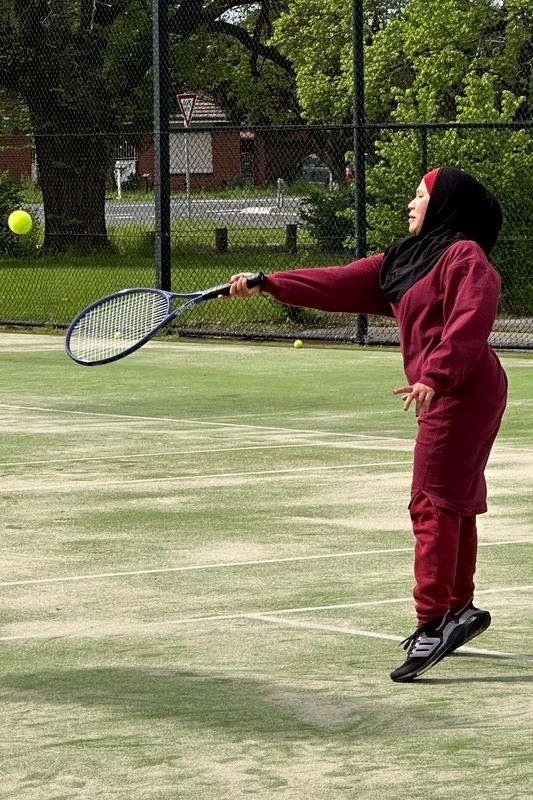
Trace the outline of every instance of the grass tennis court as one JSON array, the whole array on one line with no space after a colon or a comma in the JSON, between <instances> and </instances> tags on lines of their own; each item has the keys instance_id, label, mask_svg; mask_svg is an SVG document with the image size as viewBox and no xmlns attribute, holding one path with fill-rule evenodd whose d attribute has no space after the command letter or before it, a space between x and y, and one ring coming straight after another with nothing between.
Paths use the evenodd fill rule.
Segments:
<instances>
[{"instance_id":1,"label":"grass tennis court","mask_svg":"<svg viewBox=\"0 0 533 800\"><path fill-rule=\"evenodd\" d=\"M488 472L490 513L481 518L477 600L494 614L490 631L410 685L392 684L387 673L404 660L399 643L412 629L412 545L407 506L415 419L390 392L404 381L399 352L345 347L183 340L154 343L121 362L98 368L77 367L65 357L61 337L6 332L0 335L2 444L1 700L2 704L0 800L157 800L288 799L421 800L456 797L471 800L531 800L533 781L531 750L533 666L532 591L533 357L519 354L502 355L510 382L510 405Z\"/></svg>"}]
</instances>

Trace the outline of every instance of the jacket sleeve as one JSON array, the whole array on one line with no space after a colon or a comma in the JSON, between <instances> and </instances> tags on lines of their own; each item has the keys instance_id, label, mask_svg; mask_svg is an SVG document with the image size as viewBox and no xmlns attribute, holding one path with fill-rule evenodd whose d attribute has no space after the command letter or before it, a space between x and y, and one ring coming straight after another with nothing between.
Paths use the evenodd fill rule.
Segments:
<instances>
[{"instance_id":1,"label":"jacket sleeve","mask_svg":"<svg viewBox=\"0 0 533 800\"><path fill-rule=\"evenodd\" d=\"M344 266L307 268L278 272L266 276L262 284L262 289L284 304L317 309L331 312L362 313L386 316L394 316L390 304L379 287L379 274L382 261L382 254L361 259Z\"/></svg>"},{"instance_id":2,"label":"jacket sleeve","mask_svg":"<svg viewBox=\"0 0 533 800\"><path fill-rule=\"evenodd\" d=\"M423 374L419 381L438 391L451 391L465 381L488 346L488 340L496 317L501 287L500 277L481 252L475 252L467 257L463 256L452 260L448 266L445 278L444 305L444 325L440 342L432 351L423 365Z\"/></svg>"}]
</instances>

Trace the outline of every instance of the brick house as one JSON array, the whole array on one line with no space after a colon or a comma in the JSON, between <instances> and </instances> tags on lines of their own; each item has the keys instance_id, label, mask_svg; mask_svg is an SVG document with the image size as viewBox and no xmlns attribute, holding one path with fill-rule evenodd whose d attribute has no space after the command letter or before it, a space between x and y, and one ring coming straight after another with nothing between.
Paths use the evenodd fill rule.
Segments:
<instances>
[{"instance_id":1,"label":"brick house","mask_svg":"<svg viewBox=\"0 0 533 800\"><path fill-rule=\"evenodd\" d=\"M31 140L26 134L13 134L0 136L0 173L7 172L14 180L23 181L30 180L32 175L32 153Z\"/></svg>"},{"instance_id":2,"label":"brick house","mask_svg":"<svg viewBox=\"0 0 533 800\"><path fill-rule=\"evenodd\" d=\"M170 173L171 191L183 191L186 183L186 162L188 158L191 191L245 185L264 186L268 184L275 185L279 177L290 183L302 173L302 166L311 149L306 129L259 128L255 130L232 126L222 110L209 95L198 92L190 127L186 129L181 115L172 115L170 122ZM152 141L148 136L144 145L139 148L128 145L128 136L118 137L115 149L115 169L122 164L124 180L135 175L139 186L149 188L153 185L154 154ZM36 174L31 138L23 133L0 136L0 172L7 172L16 180L35 179Z\"/></svg>"},{"instance_id":3,"label":"brick house","mask_svg":"<svg viewBox=\"0 0 533 800\"><path fill-rule=\"evenodd\" d=\"M279 177L289 182L300 176L303 160L310 154L309 137L305 130L272 128L249 129L234 127L229 123L223 111L209 95L198 92L190 127L186 130L182 115L173 115L170 121L170 172L171 190L184 191L186 182L186 161L188 156L189 163L191 191L242 185L264 186L268 184L275 185ZM154 152L150 142L138 155L138 175L153 174Z\"/></svg>"},{"instance_id":4,"label":"brick house","mask_svg":"<svg viewBox=\"0 0 533 800\"><path fill-rule=\"evenodd\" d=\"M244 184L265 185L265 151L262 137L251 131L244 131L232 128L225 115L210 96L198 92L189 128L185 127L183 116L176 114L170 118L170 178L172 191L179 191L185 188L187 158L189 163L191 191ZM150 142L138 153L138 175L153 174L154 155L152 143Z\"/></svg>"}]
</instances>

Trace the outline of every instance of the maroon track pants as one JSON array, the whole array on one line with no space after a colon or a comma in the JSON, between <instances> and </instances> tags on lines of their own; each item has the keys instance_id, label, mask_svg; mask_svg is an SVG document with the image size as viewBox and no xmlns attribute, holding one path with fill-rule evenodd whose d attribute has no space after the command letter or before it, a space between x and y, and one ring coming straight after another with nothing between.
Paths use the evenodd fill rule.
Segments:
<instances>
[{"instance_id":1,"label":"maroon track pants","mask_svg":"<svg viewBox=\"0 0 533 800\"><path fill-rule=\"evenodd\" d=\"M477 532L475 516L463 516L455 512L433 505L427 496L421 491L416 491L412 497L409 509L415 538L414 570L415 584L413 593L418 624L422 624L451 611L460 609L473 600L477 552Z\"/></svg>"}]
</instances>

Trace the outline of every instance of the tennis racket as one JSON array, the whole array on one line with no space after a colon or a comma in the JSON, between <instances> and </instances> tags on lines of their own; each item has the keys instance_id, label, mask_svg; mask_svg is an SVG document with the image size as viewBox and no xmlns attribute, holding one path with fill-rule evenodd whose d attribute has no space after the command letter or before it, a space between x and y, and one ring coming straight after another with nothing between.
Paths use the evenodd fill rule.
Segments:
<instances>
[{"instance_id":1,"label":"tennis racket","mask_svg":"<svg viewBox=\"0 0 533 800\"><path fill-rule=\"evenodd\" d=\"M66 333L65 348L68 356L78 364L90 366L113 362L126 356L143 346L175 318L202 302L229 294L231 284L227 283L192 293L175 293L153 288L131 288L114 293L93 303L83 310L71 323ZM264 274L258 273L247 278L249 288L261 284ZM175 301L184 301L174 308Z\"/></svg>"}]
</instances>

